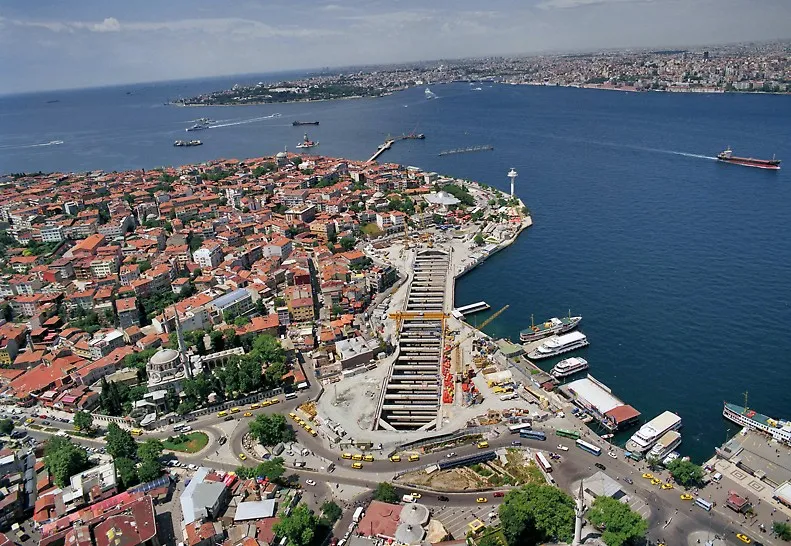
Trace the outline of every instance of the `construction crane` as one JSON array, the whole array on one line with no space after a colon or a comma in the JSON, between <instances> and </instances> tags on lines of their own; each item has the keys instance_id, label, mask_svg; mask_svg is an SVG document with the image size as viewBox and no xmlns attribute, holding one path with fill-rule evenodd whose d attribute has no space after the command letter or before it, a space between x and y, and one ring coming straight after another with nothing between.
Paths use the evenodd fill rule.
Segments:
<instances>
[{"instance_id":1,"label":"construction crane","mask_svg":"<svg viewBox=\"0 0 791 546\"><path fill-rule=\"evenodd\" d=\"M467 370L463 365L460 348L461 344L475 334L476 332L481 330L497 318L510 307L510 305L506 305L494 313L479 325L474 327L451 346L451 351L456 351L457 361L459 365L459 372L457 376L458 380L464 380L467 374Z\"/></svg>"},{"instance_id":2,"label":"construction crane","mask_svg":"<svg viewBox=\"0 0 791 546\"><path fill-rule=\"evenodd\" d=\"M388 316L396 321L396 332L400 331L403 320L421 319L428 320L438 320L442 321L442 330L444 333L445 327L445 320L450 316L443 312L431 312L409 311L397 311L399 312L390 313Z\"/></svg>"}]
</instances>

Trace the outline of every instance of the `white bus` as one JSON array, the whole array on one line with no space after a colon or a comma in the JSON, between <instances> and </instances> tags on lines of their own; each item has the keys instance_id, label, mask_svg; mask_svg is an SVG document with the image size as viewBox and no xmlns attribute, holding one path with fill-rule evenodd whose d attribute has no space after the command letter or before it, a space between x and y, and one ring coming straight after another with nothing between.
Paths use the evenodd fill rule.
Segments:
<instances>
[{"instance_id":1,"label":"white bus","mask_svg":"<svg viewBox=\"0 0 791 546\"><path fill-rule=\"evenodd\" d=\"M548 473L552 472L552 468L549 462L545 456L542 452L536 452L535 457L536 461L540 468L542 468L544 472Z\"/></svg>"},{"instance_id":2,"label":"white bus","mask_svg":"<svg viewBox=\"0 0 791 546\"><path fill-rule=\"evenodd\" d=\"M363 513L363 507L359 506L358 506L355 511L353 515L353 521L354 523L358 523L362 517Z\"/></svg>"},{"instance_id":3,"label":"white bus","mask_svg":"<svg viewBox=\"0 0 791 546\"><path fill-rule=\"evenodd\" d=\"M601 454L601 449L594 445L584 441L585 440L577 439L576 442L577 447L593 455L598 456Z\"/></svg>"},{"instance_id":4,"label":"white bus","mask_svg":"<svg viewBox=\"0 0 791 546\"><path fill-rule=\"evenodd\" d=\"M518 424L510 425L508 428L510 433L512 434L516 434L520 432L522 430L528 430L532 427L530 423L520 423Z\"/></svg>"},{"instance_id":5,"label":"white bus","mask_svg":"<svg viewBox=\"0 0 791 546\"><path fill-rule=\"evenodd\" d=\"M284 396L286 400L289 400L297 398L297 393L293 392L289 392L291 393L286 393Z\"/></svg>"},{"instance_id":6,"label":"white bus","mask_svg":"<svg viewBox=\"0 0 791 546\"><path fill-rule=\"evenodd\" d=\"M711 511L712 507L712 503L711 503L700 497L696 497L694 501L695 505L707 511Z\"/></svg>"}]
</instances>

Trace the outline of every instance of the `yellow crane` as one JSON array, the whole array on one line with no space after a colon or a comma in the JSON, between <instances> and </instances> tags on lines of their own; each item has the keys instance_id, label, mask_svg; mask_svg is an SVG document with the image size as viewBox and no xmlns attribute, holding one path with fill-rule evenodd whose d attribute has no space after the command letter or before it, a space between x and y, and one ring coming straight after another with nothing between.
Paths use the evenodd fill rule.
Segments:
<instances>
[{"instance_id":1,"label":"yellow crane","mask_svg":"<svg viewBox=\"0 0 791 546\"><path fill-rule=\"evenodd\" d=\"M459 374L457 377L462 381L466 375L466 369L462 361L461 353L459 349L461 344L469 338L474 335L476 331L480 331L497 318L510 307L510 305L506 305L494 313L476 327L473 327L470 331L455 342L451 349L453 351L457 351L457 362L459 366Z\"/></svg>"},{"instance_id":2,"label":"yellow crane","mask_svg":"<svg viewBox=\"0 0 791 546\"><path fill-rule=\"evenodd\" d=\"M445 327L445 321L449 315L443 312L430 312L408 311L397 311L399 312L390 313L388 316L396 321L396 331L400 331L401 325L404 320L422 319L429 320L438 320L442 321L442 330L444 333Z\"/></svg>"}]
</instances>

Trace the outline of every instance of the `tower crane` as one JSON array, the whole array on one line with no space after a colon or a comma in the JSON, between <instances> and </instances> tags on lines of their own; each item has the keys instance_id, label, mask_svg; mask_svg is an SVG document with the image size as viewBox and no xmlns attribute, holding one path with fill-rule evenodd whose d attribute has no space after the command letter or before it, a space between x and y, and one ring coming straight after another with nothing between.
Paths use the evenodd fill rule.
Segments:
<instances>
[{"instance_id":1,"label":"tower crane","mask_svg":"<svg viewBox=\"0 0 791 546\"><path fill-rule=\"evenodd\" d=\"M451 351L456 351L456 359L459 364L460 371L457 377L459 380L463 380L467 374L466 368L463 364L460 351L460 347L462 343L474 335L477 331L481 331L486 326L497 318L510 307L510 305L506 305L494 313L479 325L477 327L473 327L470 332L469 332L463 336L451 346Z\"/></svg>"}]
</instances>

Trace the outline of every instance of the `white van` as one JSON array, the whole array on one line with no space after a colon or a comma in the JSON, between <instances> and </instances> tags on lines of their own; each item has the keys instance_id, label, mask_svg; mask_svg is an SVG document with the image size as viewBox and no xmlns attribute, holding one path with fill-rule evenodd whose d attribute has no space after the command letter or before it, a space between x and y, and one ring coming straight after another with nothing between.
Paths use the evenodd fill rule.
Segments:
<instances>
[{"instance_id":1,"label":"white van","mask_svg":"<svg viewBox=\"0 0 791 546\"><path fill-rule=\"evenodd\" d=\"M722 478L722 474L720 472L716 472L716 473L712 475L712 480L718 483L719 483Z\"/></svg>"}]
</instances>

